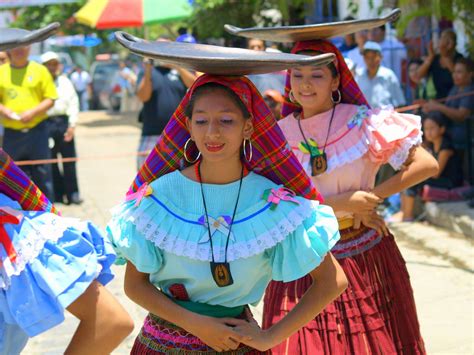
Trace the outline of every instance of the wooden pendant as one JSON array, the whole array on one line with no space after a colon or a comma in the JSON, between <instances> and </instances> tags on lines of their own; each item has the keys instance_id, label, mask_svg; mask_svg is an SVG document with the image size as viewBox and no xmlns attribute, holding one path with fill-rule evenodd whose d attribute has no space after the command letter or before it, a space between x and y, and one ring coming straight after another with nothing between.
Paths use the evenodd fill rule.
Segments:
<instances>
[{"instance_id":1,"label":"wooden pendant","mask_svg":"<svg viewBox=\"0 0 474 355\"><path fill-rule=\"evenodd\" d=\"M229 286L233 284L233 279L230 270L230 266L228 262L222 263L211 262L210 264L211 268L211 272L215 282L219 287L224 287Z\"/></svg>"},{"instance_id":2,"label":"wooden pendant","mask_svg":"<svg viewBox=\"0 0 474 355\"><path fill-rule=\"evenodd\" d=\"M312 176L316 176L321 174L325 172L327 169L327 159L325 151L321 154L317 155L311 155L311 162Z\"/></svg>"}]
</instances>

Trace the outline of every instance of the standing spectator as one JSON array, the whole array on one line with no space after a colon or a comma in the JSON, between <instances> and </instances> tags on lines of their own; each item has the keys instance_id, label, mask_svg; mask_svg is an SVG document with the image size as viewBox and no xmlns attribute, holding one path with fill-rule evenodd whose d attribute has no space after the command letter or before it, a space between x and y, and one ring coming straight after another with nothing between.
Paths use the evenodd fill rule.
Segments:
<instances>
[{"instance_id":1,"label":"standing spectator","mask_svg":"<svg viewBox=\"0 0 474 355\"><path fill-rule=\"evenodd\" d=\"M361 70L365 68L365 64L364 59L362 54L364 46L367 41L368 37L368 30L361 30L363 31L356 32L354 36L355 36L355 41L357 45L356 47L347 52L346 56L353 62L356 70Z\"/></svg>"},{"instance_id":2,"label":"standing spectator","mask_svg":"<svg viewBox=\"0 0 474 355\"><path fill-rule=\"evenodd\" d=\"M357 47L357 43L355 39L355 35L352 33L350 34L346 34L343 39L342 45L338 48L344 57L346 57L348 52L353 49ZM355 18L351 16L347 16L342 20L346 21L350 21L355 20Z\"/></svg>"},{"instance_id":3,"label":"standing spectator","mask_svg":"<svg viewBox=\"0 0 474 355\"><path fill-rule=\"evenodd\" d=\"M0 66L9 62L9 60L7 52L1 51L0 52ZM3 142L4 128L2 124L0 124L0 149L3 145Z\"/></svg>"},{"instance_id":4,"label":"standing spectator","mask_svg":"<svg viewBox=\"0 0 474 355\"><path fill-rule=\"evenodd\" d=\"M271 73L263 74L253 74L247 76L253 83L257 88L262 95L268 90L276 90L283 94L284 90L285 83L286 71ZM247 48L252 50L259 51L266 51L265 41L253 38L248 40L247 44Z\"/></svg>"},{"instance_id":5,"label":"standing spectator","mask_svg":"<svg viewBox=\"0 0 474 355\"><path fill-rule=\"evenodd\" d=\"M402 67L403 61L407 59L407 52L404 44L395 38L387 38L386 33L386 24L381 26L373 29L369 34L369 40L376 42L381 46L382 52L382 64L393 71L400 82L402 76Z\"/></svg>"},{"instance_id":6,"label":"standing spectator","mask_svg":"<svg viewBox=\"0 0 474 355\"><path fill-rule=\"evenodd\" d=\"M375 42L369 41L365 43L363 54L366 65L366 69L358 70L355 78L360 88L369 102L371 108L377 108L389 105L395 107L400 106L405 104L405 100L398 79L392 70L381 65L382 57L382 50L379 44Z\"/></svg>"},{"instance_id":7,"label":"standing spectator","mask_svg":"<svg viewBox=\"0 0 474 355\"><path fill-rule=\"evenodd\" d=\"M267 90L266 92L265 90L263 97L265 102L272 112L274 116L277 121L281 119L281 108L284 101L283 95L278 91L276 90Z\"/></svg>"},{"instance_id":8,"label":"standing spectator","mask_svg":"<svg viewBox=\"0 0 474 355\"><path fill-rule=\"evenodd\" d=\"M431 79L423 78L420 81L417 75L418 68L422 65L423 61L419 59L414 59L409 62L408 68L408 80L410 91L410 98L412 102L416 102L420 100L424 100L433 98L436 96L436 92L433 83Z\"/></svg>"},{"instance_id":9,"label":"standing spectator","mask_svg":"<svg viewBox=\"0 0 474 355\"><path fill-rule=\"evenodd\" d=\"M474 91L473 77L474 67L473 62L469 59L461 57L456 60L452 77L454 85L448 95L448 99L445 104L430 100L422 107L424 112L429 113L435 111L439 111L449 120L448 131L451 136L455 148L459 150L465 150L467 143L465 121L474 111L474 96L455 97L457 96Z\"/></svg>"},{"instance_id":10,"label":"standing spectator","mask_svg":"<svg viewBox=\"0 0 474 355\"><path fill-rule=\"evenodd\" d=\"M432 76L432 77L436 91L436 98L443 98L447 96L453 85L452 73L454 69L454 64L457 59L462 58L462 55L456 51L456 47L457 37L455 32L451 29L446 29L441 34L439 44L439 54L435 54L432 42L429 43L428 50L428 54L423 63L417 70L417 76L419 80L426 77Z\"/></svg>"},{"instance_id":11,"label":"standing spectator","mask_svg":"<svg viewBox=\"0 0 474 355\"><path fill-rule=\"evenodd\" d=\"M58 95L58 99L55 101L54 105L47 113L49 117L50 138L54 141L54 145L51 150L51 154L53 158L58 158L59 154L63 158L76 158L76 153L74 136L79 110L79 101L72 82L61 72L59 56L53 52L46 52L41 57L42 64L46 66L53 77ZM53 181L55 201L63 203L65 197L68 204L80 204L82 201L79 194L75 162L67 162L62 164L63 173L60 172L58 164L52 164Z\"/></svg>"},{"instance_id":12,"label":"standing spectator","mask_svg":"<svg viewBox=\"0 0 474 355\"><path fill-rule=\"evenodd\" d=\"M80 106L80 111L85 111L89 110L89 94L91 91L91 86L92 80L88 72L83 70L81 66L77 65L75 69L70 78L73 84L77 94L79 98Z\"/></svg>"},{"instance_id":13,"label":"standing spectator","mask_svg":"<svg viewBox=\"0 0 474 355\"><path fill-rule=\"evenodd\" d=\"M127 112L131 110L132 106L132 102L135 97L135 91L137 78L135 74L127 65L125 61L119 61L119 70L118 83L120 87L121 92L120 107L120 112Z\"/></svg>"},{"instance_id":14,"label":"standing spectator","mask_svg":"<svg viewBox=\"0 0 474 355\"><path fill-rule=\"evenodd\" d=\"M29 160L50 159L50 153L48 145L49 132L46 120L47 118L46 111L53 106L54 100L58 97L51 75L45 67L28 59L30 47L19 47L9 51L10 63L0 66L0 115L2 124L5 128L4 137L4 150L15 160ZM48 198L53 199L51 168L50 164L24 165L23 170L27 173Z\"/></svg>"},{"instance_id":15,"label":"standing spectator","mask_svg":"<svg viewBox=\"0 0 474 355\"><path fill-rule=\"evenodd\" d=\"M155 145L164 128L184 96L188 87L193 83L196 77L194 74L184 69L165 67L161 65L154 66L152 60L147 60L144 65L144 70L140 73L138 78L137 95L138 99L143 103L143 107L139 115L139 121L143 123L141 137L138 152L149 152ZM138 168L140 168L147 156L138 156L137 160Z\"/></svg>"}]
</instances>

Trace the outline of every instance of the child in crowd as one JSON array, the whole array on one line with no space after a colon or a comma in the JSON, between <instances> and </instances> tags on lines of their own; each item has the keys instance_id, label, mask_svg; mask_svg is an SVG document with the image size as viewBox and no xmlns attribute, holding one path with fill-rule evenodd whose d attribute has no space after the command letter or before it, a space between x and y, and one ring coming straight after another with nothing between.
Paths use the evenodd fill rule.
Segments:
<instances>
[{"instance_id":1,"label":"child in crowd","mask_svg":"<svg viewBox=\"0 0 474 355\"><path fill-rule=\"evenodd\" d=\"M431 152L438 162L439 166L439 171L437 175L420 184L407 189L401 196L401 210L399 214L392 216L393 220L412 221L414 218L415 197L420 193L424 185L424 193L429 194L428 189L433 188L443 189L446 191L461 186L463 182L461 158L453 146L452 141L447 133L447 121L440 112L432 112L424 119L423 128L426 146ZM445 199L450 198L449 193Z\"/></svg>"}]
</instances>

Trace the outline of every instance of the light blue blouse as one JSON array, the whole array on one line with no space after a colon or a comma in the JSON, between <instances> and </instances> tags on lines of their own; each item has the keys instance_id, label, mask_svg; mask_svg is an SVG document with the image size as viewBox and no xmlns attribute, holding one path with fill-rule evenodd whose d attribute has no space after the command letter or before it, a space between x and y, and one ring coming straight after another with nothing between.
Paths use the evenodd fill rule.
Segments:
<instances>
[{"instance_id":1,"label":"light blue blouse","mask_svg":"<svg viewBox=\"0 0 474 355\"><path fill-rule=\"evenodd\" d=\"M170 296L169 287L175 283L184 284L191 301L229 307L258 303L271 280L290 281L303 277L319 265L324 257L339 239L338 223L331 208L303 198L293 196L268 179L252 172L243 179L241 194L229 244L227 256L234 281L233 285L221 288L216 285L211 275L210 262L212 258L199 182L188 179L178 170L153 181L150 185L152 191L151 195L123 203L112 210L113 216L107 228L111 239L118 256L131 261L140 272L150 274L150 281ZM223 185L203 184L210 221L214 248L215 261L224 261L228 229L238 192L239 181Z\"/></svg>"}]
</instances>

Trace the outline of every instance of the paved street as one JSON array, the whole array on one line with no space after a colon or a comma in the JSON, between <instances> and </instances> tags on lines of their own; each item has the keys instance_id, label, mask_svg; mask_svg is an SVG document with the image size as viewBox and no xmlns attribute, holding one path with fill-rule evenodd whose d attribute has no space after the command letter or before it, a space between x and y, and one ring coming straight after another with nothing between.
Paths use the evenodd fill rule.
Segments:
<instances>
[{"instance_id":1,"label":"paved street","mask_svg":"<svg viewBox=\"0 0 474 355\"><path fill-rule=\"evenodd\" d=\"M422 331L429 354L473 354L473 281L474 259L472 241L448 233L422 224L402 224L393 228L409 269L417 303ZM109 217L109 209L121 200L136 172L135 157L130 154L136 152L140 131L135 115L108 115L103 112L82 113L77 130L77 146L79 155L85 159L78 163L79 181L82 195L85 201L81 206L59 206L64 216L73 216L91 220L104 227ZM62 353L78 321L68 314L64 323L52 330L31 340L23 354L58 354ZM141 325L145 312L128 300L122 291L123 275L123 268L116 267L117 276L109 288L121 301L134 319L136 328L133 333L113 354L127 354ZM93 160L89 157L108 157L108 159Z\"/></svg>"}]
</instances>

